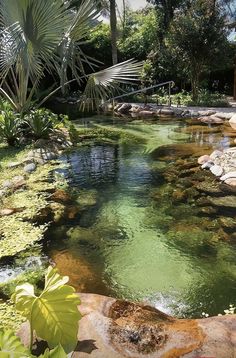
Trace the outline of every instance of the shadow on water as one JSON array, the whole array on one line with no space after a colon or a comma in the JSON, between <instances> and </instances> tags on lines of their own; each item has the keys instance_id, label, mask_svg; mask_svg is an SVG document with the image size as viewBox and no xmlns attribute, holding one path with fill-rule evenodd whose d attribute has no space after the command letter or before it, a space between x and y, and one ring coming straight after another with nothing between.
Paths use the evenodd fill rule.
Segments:
<instances>
[{"instance_id":1,"label":"shadow on water","mask_svg":"<svg viewBox=\"0 0 236 358\"><path fill-rule=\"evenodd\" d=\"M115 145L96 145L82 148L71 154L60 158L69 165L63 174L69 180L71 185L84 191L88 200L91 190L96 193L96 200L89 208L81 213L73 223L67 223L51 230L45 250L58 267L61 273L69 275L71 284L80 292L91 292L134 300L148 301L166 312L183 316L200 316L202 311L212 314L220 313L235 301L236 280L235 245L218 239L219 225L219 215L215 214L209 217L200 214L194 200L173 201L177 196L176 182L166 180L167 170L171 166L171 171L179 159L183 161L196 161L197 156L220 146L227 146L230 139L219 130L203 125L196 127L179 121L150 123L134 122L127 125L113 122L113 126L131 133L137 133L146 139L142 146L129 143ZM88 127L96 125L97 119L86 119ZM98 121L100 126L111 127L111 122ZM176 174L176 181L182 175ZM169 146L164 149L159 146Z\"/></svg>"}]
</instances>

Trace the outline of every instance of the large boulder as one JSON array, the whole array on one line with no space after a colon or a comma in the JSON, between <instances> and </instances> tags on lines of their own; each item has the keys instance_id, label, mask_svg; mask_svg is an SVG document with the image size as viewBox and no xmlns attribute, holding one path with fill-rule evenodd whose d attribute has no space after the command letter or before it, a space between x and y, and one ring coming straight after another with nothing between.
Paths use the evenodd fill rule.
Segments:
<instances>
[{"instance_id":1,"label":"large boulder","mask_svg":"<svg viewBox=\"0 0 236 358\"><path fill-rule=\"evenodd\" d=\"M176 358L180 357L193 358L202 357L233 358L236 354L236 315L232 315L200 319L176 319L167 315L156 309L147 305L134 303L103 296L92 294L79 294L82 303L79 307L83 317L79 324L78 343L73 355L74 358L155 358ZM29 324L23 324L18 334L25 345L29 343Z\"/></svg>"}]
</instances>

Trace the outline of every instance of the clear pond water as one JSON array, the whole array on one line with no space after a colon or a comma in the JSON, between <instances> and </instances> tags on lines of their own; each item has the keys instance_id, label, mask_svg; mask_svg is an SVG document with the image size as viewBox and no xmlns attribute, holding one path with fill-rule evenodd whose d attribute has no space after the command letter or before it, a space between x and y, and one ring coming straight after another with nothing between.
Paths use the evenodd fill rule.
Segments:
<instances>
[{"instance_id":1,"label":"clear pond water","mask_svg":"<svg viewBox=\"0 0 236 358\"><path fill-rule=\"evenodd\" d=\"M222 313L231 303L236 304L236 264L235 260L236 248L233 242L217 239L219 213L210 217L202 216L197 213L194 198L191 202L183 201L174 203L171 194L176 182L167 182L162 175L168 165L175 165L176 153L165 160L157 160L153 154L157 148L163 145L184 144L192 143L200 152L204 149L226 147L230 144L230 136L207 126L191 126L181 121L168 121L150 122L136 121L129 123L116 122L111 118L105 120L97 117L76 122L79 127L103 126L127 132L139 137L139 143L127 143L86 146L69 155L63 156L62 160L67 164L67 169L59 173L68 179L71 185L81 190L83 200L90 206L83 210L73 222L69 222L51 230L50 237L45 250L48 255L57 265L61 273L70 276L70 282L79 291L97 293L132 300L149 302L165 312L183 317L199 317L203 311L212 314Z\"/></svg>"}]
</instances>

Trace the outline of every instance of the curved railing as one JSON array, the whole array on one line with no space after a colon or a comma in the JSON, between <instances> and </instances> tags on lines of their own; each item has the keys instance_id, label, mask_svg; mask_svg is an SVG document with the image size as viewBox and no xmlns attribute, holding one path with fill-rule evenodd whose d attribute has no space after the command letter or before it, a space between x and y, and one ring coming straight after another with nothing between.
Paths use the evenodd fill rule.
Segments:
<instances>
[{"instance_id":1,"label":"curved railing","mask_svg":"<svg viewBox=\"0 0 236 358\"><path fill-rule=\"evenodd\" d=\"M169 99L169 103L171 103L170 94L171 96L171 88L175 85L174 81L169 81L165 82L148 87L126 93L122 95L121 95L111 98L107 101L106 102L114 101L121 98L130 96L131 95L144 92L148 90L154 89L155 88L162 87L168 85L168 91Z\"/></svg>"}]
</instances>

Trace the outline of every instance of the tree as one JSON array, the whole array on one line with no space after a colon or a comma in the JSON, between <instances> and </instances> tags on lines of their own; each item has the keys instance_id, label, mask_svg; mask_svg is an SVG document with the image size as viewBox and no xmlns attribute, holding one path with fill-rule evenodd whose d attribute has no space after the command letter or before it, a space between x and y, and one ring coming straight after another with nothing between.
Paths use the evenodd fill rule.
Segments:
<instances>
[{"instance_id":1,"label":"tree","mask_svg":"<svg viewBox=\"0 0 236 358\"><path fill-rule=\"evenodd\" d=\"M117 45L117 25L116 6L116 1L114 0L110 0L110 19L111 37L112 55L112 57L113 65L117 64L118 60Z\"/></svg>"},{"instance_id":2,"label":"tree","mask_svg":"<svg viewBox=\"0 0 236 358\"><path fill-rule=\"evenodd\" d=\"M161 19L162 26L158 28L158 35L160 43L161 48L162 47L164 39L169 29L171 23L174 17L175 11L177 9L181 7L182 5L189 6L189 0L146 0L150 3L154 5L158 13L158 15Z\"/></svg>"},{"instance_id":3,"label":"tree","mask_svg":"<svg viewBox=\"0 0 236 358\"><path fill-rule=\"evenodd\" d=\"M85 72L85 64L94 69L94 63L90 57L85 55L80 46L92 28L98 24L97 19L99 15L92 0L83 1L78 9L69 8L70 2L62 2L62 0L27 0L15 2L15 0L0 0L0 80L0 93L6 97L17 112L25 112L30 108L32 99L40 82L47 72L56 72L60 80L60 86L53 91L50 96L59 89L64 90L66 85L71 82L69 76L73 77L72 81L76 80L80 85L82 80L89 79L84 92L91 103L100 99L106 99L114 89L119 81L124 82L137 79L141 64L136 65L130 61L88 76Z\"/></svg>"},{"instance_id":4,"label":"tree","mask_svg":"<svg viewBox=\"0 0 236 358\"><path fill-rule=\"evenodd\" d=\"M156 32L160 25L159 20L156 13L154 9L150 8L146 8L138 11L134 11L128 10L126 16L126 25L124 29L124 34L123 38L118 41L118 48L120 52L123 59L134 58L141 60L146 60L150 52L156 51L158 46L158 40L156 34Z\"/></svg>"},{"instance_id":5,"label":"tree","mask_svg":"<svg viewBox=\"0 0 236 358\"><path fill-rule=\"evenodd\" d=\"M171 25L170 32L167 41L168 46L172 48L174 52L176 52L178 60L182 63L183 67L190 77L192 88L192 96L194 100L197 100L201 76L211 69L219 67L225 59L228 48L227 33L225 26L224 18L221 14L218 5L213 9L210 3L205 0L197 0L192 3L190 8L186 11L179 12L175 17Z\"/></svg>"}]
</instances>

